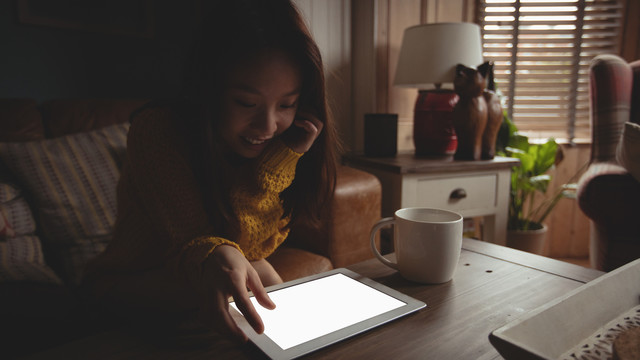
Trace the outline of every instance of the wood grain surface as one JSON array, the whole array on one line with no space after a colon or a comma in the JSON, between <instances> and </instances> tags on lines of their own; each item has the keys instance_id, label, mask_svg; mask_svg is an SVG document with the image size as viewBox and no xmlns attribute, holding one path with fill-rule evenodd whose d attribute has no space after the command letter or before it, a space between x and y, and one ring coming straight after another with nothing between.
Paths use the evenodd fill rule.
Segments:
<instances>
[{"instance_id":1,"label":"wood grain surface","mask_svg":"<svg viewBox=\"0 0 640 360\"><path fill-rule=\"evenodd\" d=\"M488 337L491 332L536 308L603 274L598 271L480 241L465 239L458 267L453 279L448 283L433 285L421 285L404 280L397 272L372 259L353 265L349 269L427 303L427 307L418 312L308 355L305 359L500 359L499 355L489 342ZM251 344L238 345L213 334L186 336L171 339L138 333L130 329L97 334L36 355L32 359L259 359L266 357Z\"/></svg>"}]
</instances>

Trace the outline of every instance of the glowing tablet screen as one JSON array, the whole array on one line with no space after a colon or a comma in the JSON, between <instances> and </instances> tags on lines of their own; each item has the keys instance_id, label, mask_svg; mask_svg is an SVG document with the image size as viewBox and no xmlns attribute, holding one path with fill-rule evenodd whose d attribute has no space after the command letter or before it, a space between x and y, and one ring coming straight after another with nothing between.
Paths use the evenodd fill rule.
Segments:
<instances>
[{"instance_id":1,"label":"glowing tablet screen","mask_svg":"<svg viewBox=\"0 0 640 360\"><path fill-rule=\"evenodd\" d=\"M285 351L290 348L406 305L406 303L342 274L337 274L269 292L270 297L276 305L276 310L268 310L259 305L253 296L251 300L265 325L265 335ZM229 303L237 310L235 303Z\"/></svg>"}]
</instances>

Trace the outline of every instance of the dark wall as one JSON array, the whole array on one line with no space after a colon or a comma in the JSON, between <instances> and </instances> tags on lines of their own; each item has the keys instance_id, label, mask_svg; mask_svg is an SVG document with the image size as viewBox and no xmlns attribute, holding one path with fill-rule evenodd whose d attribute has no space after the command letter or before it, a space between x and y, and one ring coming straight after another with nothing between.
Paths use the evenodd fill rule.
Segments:
<instances>
[{"instance_id":1,"label":"dark wall","mask_svg":"<svg viewBox=\"0 0 640 360\"><path fill-rule=\"evenodd\" d=\"M148 39L129 35L119 35L25 24L18 21L17 0L0 0L0 98L15 97L31 97L41 101L53 98L80 97L143 98L162 97L175 95L179 89L184 58L189 47L192 30L197 18L195 0L153 1L154 36Z\"/></svg>"}]
</instances>

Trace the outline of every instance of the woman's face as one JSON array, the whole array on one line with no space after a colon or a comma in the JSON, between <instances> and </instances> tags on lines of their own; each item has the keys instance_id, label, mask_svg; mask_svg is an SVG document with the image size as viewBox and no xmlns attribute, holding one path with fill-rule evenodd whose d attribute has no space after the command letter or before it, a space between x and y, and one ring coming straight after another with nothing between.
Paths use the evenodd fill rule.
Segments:
<instances>
[{"instance_id":1,"label":"woman's face","mask_svg":"<svg viewBox=\"0 0 640 360\"><path fill-rule=\"evenodd\" d=\"M223 99L223 114L220 125L221 134L226 146L239 155L246 158L256 158L272 140L289 128L292 124L297 110L302 82L300 69L285 53L277 51L270 51L240 64L229 74L228 81Z\"/></svg>"}]
</instances>

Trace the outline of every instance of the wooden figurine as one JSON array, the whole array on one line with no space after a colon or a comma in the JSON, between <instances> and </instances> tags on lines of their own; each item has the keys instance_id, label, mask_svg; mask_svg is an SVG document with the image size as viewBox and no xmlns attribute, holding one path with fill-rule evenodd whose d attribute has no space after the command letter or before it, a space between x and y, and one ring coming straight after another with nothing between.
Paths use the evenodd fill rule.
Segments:
<instances>
[{"instance_id":1,"label":"wooden figurine","mask_svg":"<svg viewBox=\"0 0 640 360\"><path fill-rule=\"evenodd\" d=\"M491 90L486 90L487 84L487 76L493 84L493 64L486 62L475 69L459 64L456 68L456 76L454 80L454 90L459 95L459 99L453 110L453 121L459 145L453 158L460 160L470 160L493 159L495 151L495 143L502 119L502 109L497 95Z\"/></svg>"},{"instance_id":2,"label":"wooden figurine","mask_svg":"<svg viewBox=\"0 0 640 360\"><path fill-rule=\"evenodd\" d=\"M503 110L498 96L495 92L494 73L494 64L491 62L487 62L479 67L479 71L482 72L481 68L486 65L488 68L486 71L487 86L483 93L487 106L488 113L487 118L487 124L483 134L481 159L493 159L495 155L496 141L503 119Z\"/></svg>"},{"instance_id":3,"label":"wooden figurine","mask_svg":"<svg viewBox=\"0 0 640 360\"><path fill-rule=\"evenodd\" d=\"M456 68L456 75L454 81L454 91L459 95L459 99L453 110L453 120L454 126L458 140L458 146L454 158L460 160L480 160L482 151L482 139L488 116L487 104L483 94L486 83L484 78L478 70L458 64Z\"/></svg>"}]
</instances>

